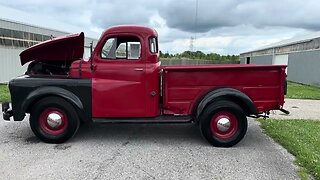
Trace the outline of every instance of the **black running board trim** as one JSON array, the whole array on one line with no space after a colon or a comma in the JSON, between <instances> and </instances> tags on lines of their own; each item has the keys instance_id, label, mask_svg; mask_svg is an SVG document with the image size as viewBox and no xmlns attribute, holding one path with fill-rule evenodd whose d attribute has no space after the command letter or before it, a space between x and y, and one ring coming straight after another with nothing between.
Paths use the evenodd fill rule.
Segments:
<instances>
[{"instance_id":1,"label":"black running board trim","mask_svg":"<svg viewBox=\"0 0 320 180\"><path fill-rule=\"evenodd\" d=\"M193 123L193 118L190 116L157 116L159 117L149 118L94 118L92 119L94 123L133 123L131 124L137 123L141 124L146 123L152 123L156 124L167 123Z\"/></svg>"}]
</instances>

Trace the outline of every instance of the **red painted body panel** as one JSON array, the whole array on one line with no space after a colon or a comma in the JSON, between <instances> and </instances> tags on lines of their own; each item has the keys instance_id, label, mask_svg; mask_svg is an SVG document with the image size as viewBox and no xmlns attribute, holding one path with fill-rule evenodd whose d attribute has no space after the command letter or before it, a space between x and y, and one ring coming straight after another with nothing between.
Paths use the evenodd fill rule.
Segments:
<instances>
[{"instance_id":1,"label":"red painted body panel","mask_svg":"<svg viewBox=\"0 0 320 180\"><path fill-rule=\"evenodd\" d=\"M286 66L269 66L247 65L214 65L192 66L160 66L159 55L149 51L149 37L157 37L157 33L152 29L139 26L117 26L109 29L102 35L96 47L90 60L77 61L73 62L70 68L70 77L77 78L92 78L92 118L105 117L155 117L161 115L170 115L174 114L187 115L191 115L194 109L202 98L210 91L223 87L227 87L236 89L246 94L253 101L259 113L280 108L284 105L284 93L285 70ZM105 41L109 38L122 35L127 36L127 35L139 37L141 44L141 53L140 60L105 60L100 57L100 53ZM160 76L162 71L163 81L162 85L163 93L163 97L160 96ZM142 69L142 71L135 71L136 67ZM160 105L160 101L162 97L163 108ZM92 59L93 71L90 67Z\"/></svg>"},{"instance_id":2,"label":"red painted body panel","mask_svg":"<svg viewBox=\"0 0 320 180\"><path fill-rule=\"evenodd\" d=\"M147 96L146 101L146 117L153 117L158 116L161 114L160 103L160 97L161 99L160 92L160 62L156 62L158 63L147 63L146 66L146 88ZM151 96L150 92L155 92L155 96Z\"/></svg>"},{"instance_id":3,"label":"red painted body panel","mask_svg":"<svg viewBox=\"0 0 320 180\"><path fill-rule=\"evenodd\" d=\"M228 87L236 89L246 94L254 103L257 109L260 113L266 111L274 109L278 109L283 106L284 101L283 88L285 77L285 66L280 65L274 66L241 65L214 65L208 66L169 66L163 67L164 75L164 110L165 114L191 114L193 109L197 104L199 99L209 92L217 88Z\"/></svg>"},{"instance_id":4,"label":"red painted body panel","mask_svg":"<svg viewBox=\"0 0 320 180\"><path fill-rule=\"evenodd\" d=\"M23 51L20 55L20 59L21 65L23 65L28 62L33 60L46 62L47 61L74 61L79 59L83 57L84 49L84 34L83 32L78 34L73 34L55 38L37 44Z\"/></svg>"},{"instance_id":5,"label":"red painted body panel","mask_svg":"<svg viewBox=\"0 0 320 180\"><path fill-rule=\"evenodd\" d=\"M159 78L159 69L158 54L152 54L149 50L149 38L153 37L157 37L156 31L152 29L140 26L118 26L109 29L102 35L96 47L92 57L94 69L92 73L92 117L154 117L160 115L160 108L159 101L160 97ZM107 60L100 57L102 47L108 38L116 37L114 36L134 36L140 39L141 47L141 54L139 60ZM155 92L155 96L149 95L153 91ZM142 69L142 71L138 71L135 69ZM86 75L89 73L85 72L82 74Z\"/></svg>"},{"instance_id":6,"label":"red painted body panel","mask_svg":"<svg viewBox=\"0 0 320 180\"><path fill-rule=\"evenodd\" d=\"M92 113L94 117L141 117L145 116L146 108L145 104L146 100L145 97L146 91L145 87L146 81L145 71L135 71L134 68L141 68L145 70L145 62L137 62L133 63L129 61L124 61L122 62L117 60L116 62L112 61L107 61L95 62L96 68L93 74L92 83Z\"/></svg>"},{"instance_id":7,"label":"red painted body panel","mask_svg":"<svg viewBox=\"0 0 320 180\"><path fill-rule=\"evenodd\" d=\"M145 80L144 78L145 84L145 90L142 90L143 92L145 91L145 114L138 116L141 117L152 117L159 116L160 114L160 61L155 63L146 63L145 66L145 74L144 72ZM92 79L98 80L102 82L106 79L105 75L96 74L99 62L95 64L96 67L92 74L90 68L90 62L86 61L82 61L81 70L80 74L79 69L80 60L75 62L71 65L70 72L70 77L75 78L92 78L92 75L96 77ZM122 108L120 107L112 114L107 115L105 110L102 108L93 107L91 111L96 113L93 117L116 117L123 116L123 113L117 114ZM113 97L118 97L118 101L129 101L125 98L117 91L114 92L116 93L109 102L110 105L114 105L115 100ZM93 82L93 86L95 83L95 88L93 88L92 97L98 89L102 90L103 86L99 87L99 82ZM115 88L116 84L110 80L108 84L104 84L110 88ZM126 68L122 65L118 65L117 71L124 72ZM95 98L100 99L109 98L103 96L106 96L108 92L106 92L100 96L96 96ZM107 71L102 74L105 74L111 66L108 66L108 62L106 62L103 68ZM150 96L150 92L154 91L156 93L154 97ZM103 102L91 102L96 106ZM116 74L108 76L110 77L119 76ZM132 96L139 98L136 93ZM140 98L135 100L142 102ZM131 93L137 91L133 91L131 88ZM122 77L116 77L119 78L125 78L124 76ZM92 101L96 101L93 97ZM100 67L98 70L100 71ZM126 88L126 89L130 90L130 89Z\"/></svg>"},{"instance_id":8,"label":"red painted body panel","mask_svg":"<svg viewBox=\"0 0 320 180\"><path fill-rule=\"evenodd\" d=\"M80 59L82 60L77 60L72 63L70 67L69 76L72 78L83 78L87 79L92 77L92 75L90 67L90 61L86 59ZM81 64L81 69L80 66L80 62Z\"/></svg>"}]
</instances>

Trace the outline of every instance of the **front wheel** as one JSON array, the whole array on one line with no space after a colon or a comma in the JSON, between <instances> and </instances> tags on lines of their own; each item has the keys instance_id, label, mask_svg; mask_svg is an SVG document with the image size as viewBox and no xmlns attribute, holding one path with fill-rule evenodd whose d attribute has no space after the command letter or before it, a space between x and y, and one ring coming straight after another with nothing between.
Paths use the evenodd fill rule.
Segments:
<instances>
[{"instance_id":1,"label":"front wheel","mask_svg":"<svg viewBox=\"0 0 320 180\"><path fill-rule=\"evenodd\" d=\"M246 133L247 129L247 119L245 114L241 108L236 104L232 102L228 101L220 101L213 103L206 107L202 113L199 118L200 123L199 124L201 133L206 140L213 145L219 147L230 147L236 144L242 140Z\"/></svg>"},{"instance_id":2,"label":"front wheel","mask_svg":"<svg viewBox=\"0 0 320 180\"><path fill-rule=\"evenodd\" d=\"M80 123L78 116L74 108L70 103L63 99L59 97L48 97L38 101L32 109L30 116L30 125L32 130L37 137L43 141L49 143L62 143L66 141L71 138L75 134L79 127Z\"/></svg>"}]
</instances>

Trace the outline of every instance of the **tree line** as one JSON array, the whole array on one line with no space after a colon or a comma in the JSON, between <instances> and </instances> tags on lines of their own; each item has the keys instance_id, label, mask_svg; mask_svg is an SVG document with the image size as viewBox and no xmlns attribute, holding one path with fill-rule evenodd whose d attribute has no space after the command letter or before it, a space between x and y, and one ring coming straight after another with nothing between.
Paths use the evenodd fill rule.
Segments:
<instances>
[{"instance_id":1,"label":"tree line","mask_svg":"<svg viewBox=\"0 0 320 180\"><path fill-rule=\"evenodd\" d=\"M164 53L160 51L160 58L177 59L185 58L188 59L193 59L206 60L225 61L239 61L239 55L222 55L215 53L204 53L201 51L185 51L182 53L171 54L167 52L165 53Z\"/></svg>"}]
</instances>

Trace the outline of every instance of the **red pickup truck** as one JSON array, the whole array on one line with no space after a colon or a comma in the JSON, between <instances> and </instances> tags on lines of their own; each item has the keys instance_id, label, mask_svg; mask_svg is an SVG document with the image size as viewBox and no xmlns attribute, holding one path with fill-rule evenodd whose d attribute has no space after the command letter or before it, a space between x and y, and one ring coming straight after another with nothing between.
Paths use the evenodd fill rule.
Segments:
<instances>
[{"instance_id":1,"label":"red pickup truck","mask_svg":"<svg viewBox=\"0 0 320 180\"><path fill-rule=\"evenodd\" d=\"M30 113L30 126L35 135L43 141L50 143L63 143L76 133L81 123L92 121L102 123L193 123L198 125L204 138L214 146L230 147L238 143L245 136L247 129L247 117L266 117L270 110L283 110L286 78L285 70L286 66L278 65L267 66L247 65L162 66L159 60L158 39L157 32L153 29L141 26L118 26L110 28L103 33L89 59L83 59L84 47L84 33L55 38L38 44L27 49L20 54L21 64L30 63L25 75L12 79L9 83L11 98L12 110L9 103L2 103L3 118L8 121L13 116L14 121L22 121L26 113Z\"/></svg>"}]
</instances>

